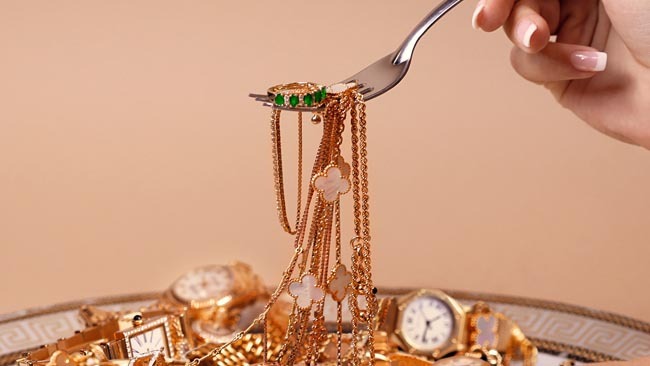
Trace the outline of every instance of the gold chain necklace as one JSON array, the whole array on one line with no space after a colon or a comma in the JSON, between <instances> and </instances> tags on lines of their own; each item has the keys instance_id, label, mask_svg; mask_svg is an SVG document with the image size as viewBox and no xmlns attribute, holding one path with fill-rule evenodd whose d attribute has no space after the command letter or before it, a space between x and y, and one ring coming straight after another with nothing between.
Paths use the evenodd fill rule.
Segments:
<instances>
[{"instance_id":1,"label":"gold chain necklace","mask_svg":"<svg viewBox=\"0 0 650 366\"><path fill-rule=\"evenodd\" d=\"M294 236L294 253L279 283L262 312L249 327L235 335L231 341L189 362L188 366L198 366L201 362L215 358L235 342L239 341L261 324L263 365L273 363L291 366L298 362L314 364L320 360L323 346L329 339L324 312L325 297L330 296L337 304L336 329L336 364L360 365L362 359L370 365L374 365L374 339L372 323L375 318L378 306L371 274L371 241L369 215L368 170L366 123L366 106L355 85L338 84L326 89L314 83L291 83L269 88L269 96L274 103L271 120L272 151L277 210L282 229ZM298 111L298 170L297 215L294 229L290 228L285 199L280 126L281 108ZM319 112L314 121L322 120L323 134L316 155L304 204L302 208L302 113L306 110ZM285 292L293 298L289 322L279 351L269 352L267 317L272 307ZM342 259L341 214L340 198L352 190L354 237L350 241L352 252L348 269ZM351 316L351 344L348 352L343 352L343 308L346 297ZM346 121L350 123L351 165L346 162L341 151ZM334 246L333 264L330 263L332 242Z\"/></svg>"},{"instance_id":2,"label":"gold chain necklace","mask_svg":"<svg viewBox=\"0 0 650 366\"><path fill-rule=\"evenodd\" d=\"M286 207L286 201L284 191L283 166L282 161L280 122L280 115L281 111L275 108L272 113L271 120L272 152L277 209L280 223L283 229L288 233L294 235L299 224L299 220L301 212L302 186L302 112L298 112L298 170L296 215L295 226L296 229L291 229L288 218Z\"/></svg>"}]
</instances>

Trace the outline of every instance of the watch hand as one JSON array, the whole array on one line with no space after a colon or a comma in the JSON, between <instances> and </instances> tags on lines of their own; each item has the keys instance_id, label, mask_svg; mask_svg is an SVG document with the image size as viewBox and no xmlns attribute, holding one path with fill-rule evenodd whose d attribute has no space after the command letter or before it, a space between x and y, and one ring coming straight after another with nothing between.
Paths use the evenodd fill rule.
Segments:
<instances>
[{"instance_id":1,"label":"watch hand","mask_svg":"<svg viewBox=\"0 0 650 366\"><path fill-rule=\"evenodd\" d=\"M426 342L426 336L428 331L430 327L430 321L428 320L426 320L425 330L422 337L422 340L425 344Z\"/></svg>"}]
</instances>

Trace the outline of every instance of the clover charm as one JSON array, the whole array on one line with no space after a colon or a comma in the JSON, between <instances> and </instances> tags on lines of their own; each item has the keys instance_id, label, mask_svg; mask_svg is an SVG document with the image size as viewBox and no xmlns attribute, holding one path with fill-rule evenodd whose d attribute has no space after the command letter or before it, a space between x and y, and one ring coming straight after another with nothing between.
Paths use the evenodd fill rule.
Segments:
<instances>
[{"instance_id":1,"label":"clover charm","mask_svg":"<svg viewBox=\"0 0 650 366\"><path fill-rule=\"evenodd\" d=\"M352 275L343 264L339 264L331 277L328 282L328 291L332 297L336 302L342 302L345 298L347 294L349 286L352 282Z\"/></svg>"},{"instance_id":2,"label":"clover charm","mask_svg":"<svg viewBox=\"0 0 650 366\"><path fill-rule=\"evenodd\" d=\"M494 316L484 315L477 319L476 327L478 335L477 334L476 343L483 347L493 348L496 347L497 341L497 320Z\"/></svg>"},{"instance_id":3,"label":"clover charm","mask_svg":"<svg viewBox=\"0 0 650 366\"><path fill-rule=\"evenodd\" d=\"M351 170L351 166L345 160L341 155L337 159L337 164L336 164L339 168L341 172L343 177L348 178L349 178Z\"/></svg>"},{"instance_id":4,"label":"clover charm","mask_svg":"<svg viewBox=\"0 0 650 366\"><path fill-rule=\"evenodd\" d=\"M339 196L348 192L351 186L349 178L345 177L339 167L335 165L330 165L326 167L325 171L314 176L312 183L314 187L320 194L323 199L329 203L332 203L338 200Z\"/></svg>"},{"instance_id":5,"label":"clover charm","mask_svg":"<svg viewBox=\"0 0 650 366\"><path fill-rule=\"evenodd\" d=\"M305 274L300 281L294 281L289 286L289 293L295 300L297 305L302 309L307 309L314 303L320 301L324 298L324 292L318 285L316 277L312 274Z\"/></svg>"}]
</instances>

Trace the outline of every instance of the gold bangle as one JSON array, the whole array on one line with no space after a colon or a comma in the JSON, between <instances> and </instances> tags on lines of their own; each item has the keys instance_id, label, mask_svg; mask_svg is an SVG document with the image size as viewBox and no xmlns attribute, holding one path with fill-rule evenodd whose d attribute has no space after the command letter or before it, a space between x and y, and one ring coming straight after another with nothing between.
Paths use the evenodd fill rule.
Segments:
<instances>
[{"instance_id":1,"label":"gold bangle","mask_svg":"<svg viewBox=\"0 0 650 366\"><path fill-rule=\"evenodd\" d=\"M277 107L284 107L298 110L305 109L309 110L320 107L325 101L327 94L327 88L322 85L310 82L295 82L293 83L277 85L269 88L267 92L270 101Z\"/></svg>"}]
</instances>

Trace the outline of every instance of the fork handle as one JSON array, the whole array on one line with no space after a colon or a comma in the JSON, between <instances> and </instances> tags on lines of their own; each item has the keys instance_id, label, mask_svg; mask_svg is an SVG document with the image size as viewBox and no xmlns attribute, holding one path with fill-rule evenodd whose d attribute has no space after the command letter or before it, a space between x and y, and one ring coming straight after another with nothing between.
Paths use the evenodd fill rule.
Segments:
<instances>
[{"instance_id":1,"label":"fork handle","mask_svg":"<svg viewBox=\"0 0 650 366\"><path fill-rule=\"evenodd\" d=\"M462 0L444 0L434 9L414 28L395 53L395 57L393 60L393 64L400 64L409 61L413 54L415 47L420 39L427 31L435 23L444 15L454 7L459 4Z\"/></svg>"}]
</instances>

